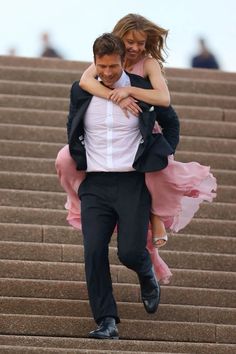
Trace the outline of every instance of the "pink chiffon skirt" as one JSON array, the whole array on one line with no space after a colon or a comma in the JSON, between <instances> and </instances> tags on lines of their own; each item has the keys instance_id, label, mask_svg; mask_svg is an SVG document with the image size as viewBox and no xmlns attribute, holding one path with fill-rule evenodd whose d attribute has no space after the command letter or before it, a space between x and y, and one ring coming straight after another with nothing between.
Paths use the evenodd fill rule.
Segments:
<instances>
[{"instance_id":1,"label":"pink chiffon skirt","mask_svg":"<svg viewBox=\"0 0 236 354\"><path fill-rule=\"evenodd\" d=\"M148 173L145 174L145 181L152 198L151 212L159 216L162 220L169 231L177 232L185 227L191 220L203 201L211 202L216 195L214 192L217 186L215 177L210 173L210 167L201 165L196 162L183 163L174 160L173 156L169 156L168 167L160 171ZM64 207L68 210L67 220L70 225L77 229L81 230L80 205L80 201L77 194L79 186L85 177L86 172L82 171L77 171L74 160L71 158L68 145L66 145L58 153L55 164L60 183L67 194L67 199ZM169 284L172 274L168 266L160 256L157 249L152 245L151 232L148 232L147 245L152 261L157 278L163 284Z\"/></svg>"}]
</instances>

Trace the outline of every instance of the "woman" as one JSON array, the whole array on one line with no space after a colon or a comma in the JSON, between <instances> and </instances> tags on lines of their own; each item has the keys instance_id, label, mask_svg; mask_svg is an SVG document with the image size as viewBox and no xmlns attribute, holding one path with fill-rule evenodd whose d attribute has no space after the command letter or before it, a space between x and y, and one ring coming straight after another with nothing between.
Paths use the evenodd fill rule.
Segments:
<instances>
[{"instance_id":1,"label":"woman","mask_svg":"<svg viewBox=\"0 0 236 354\"><path fill-rule=\"evenodd\" d=\"M145 174L146 184L152 197L152 214L151 218L152 230L152 241L149 236L147 246L151 255L158 279L164 283L168 283L171 276L171 272L154 247L159 248L167 242L166 227L173 231L177 232L189 223L200 204L204 200L211 201L215 195L211 191L216 188L216 181L209 171L209 167L200 165L196 162L186 163L176 162L171 155L167 166L164 170ZM140 108L135 101L140 100L158 106L168 106L170 102L169 92L163 73L163 66L164 60L163 55L164 47L168 31L158 26L142 16L134 14L129 14L118 21L112 32L123 40L126 48L126 55L124 65L125 70L149 79L154 90L146 90L134 87L125 87L112 90L104 86L96 78L96 68L93 63L81 77L80 87L94 95L110 99L121 107L128 116L130 112L138 116ZM67 221L77 228L80 222L78 210L78 197L76 192L79 184L84 177L84 172L75 171L75 166L69 155L68 147L64 147L59 153L56 164L57 169L61 183L69 196L66 206L69 210ZM70 181L66 180L68 175L74 176ZM160 132L160 128L156 125L155 130Z\"/></svg>"}]
</instances>

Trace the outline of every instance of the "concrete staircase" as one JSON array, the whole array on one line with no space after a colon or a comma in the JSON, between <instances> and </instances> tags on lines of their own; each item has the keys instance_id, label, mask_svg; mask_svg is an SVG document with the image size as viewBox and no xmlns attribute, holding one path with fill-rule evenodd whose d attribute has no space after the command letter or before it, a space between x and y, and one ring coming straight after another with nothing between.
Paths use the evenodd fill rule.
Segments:
<instances>
[{"instance_id":1,"label":"concrete staircase","mask_svg":"<svg viewBox=\"0 0 236 354\"><path fill-rule=\"evenodd\" d=\"M166 69L173 104L181 119L181 139L175 159L183 161L195 160L211 166L218 181L218 195L214 203L203 205L189 226L180 234L172 236L161 254L170 266L174 274L171 284L162 288L161 302L157 315L146 315L140 300L140 292L136 276L130 271L120 265L117 259L114 236L110 250L114 288L122 322L119 326L121 341L99 341L86 339L87 333L95 327L88 304L84 273L82 236L66 224L65 197L56 177L54 163L57 152L66 142L65 126L69 100L69 91L71 83L78 78L88 63L73 62L50 59L35 59L0 57L0 229L0 353L83 353L121 354L170 353L227 354L236 352L236 218L236 73L202 70Z\"/></svg>"}]
</instances>

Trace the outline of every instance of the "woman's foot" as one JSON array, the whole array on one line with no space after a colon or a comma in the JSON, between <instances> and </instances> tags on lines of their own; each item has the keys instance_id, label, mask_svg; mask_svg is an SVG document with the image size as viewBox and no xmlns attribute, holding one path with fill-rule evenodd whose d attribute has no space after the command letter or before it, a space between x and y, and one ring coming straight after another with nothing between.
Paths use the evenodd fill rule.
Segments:
<instances>
[{"instance_id":1,"label":"woman's foot","mask_svg":"<svg viewBox=\"0 0 236 354\"><path fill-rule=\"evenodd\" d=\"M168 238L167 234L163 235L165 236L153 236L152 238L152 242L154 247L157 248L163 247L167 242Z\"/></svg>"}]
</instances>

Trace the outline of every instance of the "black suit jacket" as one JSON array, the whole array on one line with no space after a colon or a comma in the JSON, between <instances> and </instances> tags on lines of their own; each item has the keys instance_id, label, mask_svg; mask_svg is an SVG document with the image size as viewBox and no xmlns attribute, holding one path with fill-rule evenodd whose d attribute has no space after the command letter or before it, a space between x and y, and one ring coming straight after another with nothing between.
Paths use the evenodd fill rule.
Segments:
<instances>
[{"instance_id":1,"label":"black suit jacket","mask_svg":"<svg viewBox=\"0 0 236 354\"><path fill-rule=\"evenodd\" d=\"M133 164L134 169L140 172L149 172L161 170L167 166L168 162L168 156L174 153L179 140L179 122L178 117L174 110L171 106L165 107L153 106L139 100L139 104L143 111L139 116L139 127L142 137ZM70 99L70 106L67 125L68 140L70 153L76 164L78 170L87 170L86 153L84 143L84 127L83 122L84 116L92 98L92 95L80 88L78 80L72 84ZM132 86L148 89L153 89L149 81L137 75L126 73L130 78ZM153 134L153 128L156 120L162 128L162 133Z\"/></svg>"}]
</instances>

